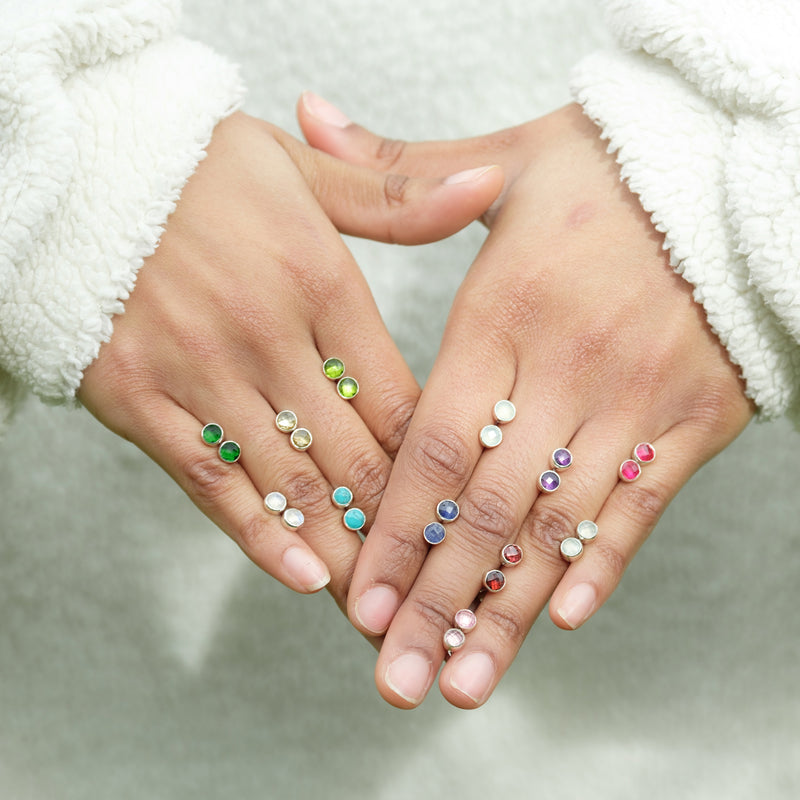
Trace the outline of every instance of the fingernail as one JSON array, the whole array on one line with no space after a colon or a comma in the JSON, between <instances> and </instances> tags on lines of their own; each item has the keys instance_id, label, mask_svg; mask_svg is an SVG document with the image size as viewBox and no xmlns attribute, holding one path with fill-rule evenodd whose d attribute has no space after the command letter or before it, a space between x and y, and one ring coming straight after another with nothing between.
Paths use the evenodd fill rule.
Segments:
<instances>
[{"instance_id":1,"label":"fingernail","mask_svg":"<svg viewBox=\"0 0 800 800\"><path fill-rule=\"evenodd\" d=\"M426 692L430 678L431 662L416 653L406 653L394 660L387 668L385 674L385 680L387 684L394 692L407 701L416 705L421 701Z\"/></svg>"},{"instance_id":2,"label":"fingernail","mask_svg":"<svg viewBox=\"0 0 800 800\"><path fill-rule=\"evenodd\" d=\"M465 183L477 180L494 167L493 165L466 170L450 175L443 180L443 184L456 184Z\"/></svg>"},{"instance_id":3,"label":"fingernail","mask_svg":"<svg viewBox=\"0 0 800 800\"><path fill-rule=\"evenodd\" d=\"M360 624L369 631L375 634L381 634L387 630L399 606L399 599L395 590L387 586L379 585L371 588L358 598L355 605L355 615Z\"/></svg>"},{"instance_id":4,"label":"fingernail","mask_svg":"<svg viewBox=\"0 0 800 800\"><path fill-rule=\"evenodd\" d=\"M495 671L495 665L492 659L485 653L477 652L460 657L452 666L452 670L450 674L450 686L469 697L477 704L483 703L488 696L494 683Z\"/></svg>"},{"instance_id":5,"label":"fingernail","mask_svg":"<svg viewBox=\"0 0 800 800\"><path fill-rule=\"evenodd\" d=\"M340 128L344 128L351 124L351 120L340 110L335 106L312 92L307 91L302 94L302 101L306 109L309 113L325 123Z\"/></svg>"},{"instance_id":6,"label":"fingernail","mask_svg":"<svg viewBox=\"0 0 800 800\"><path fill-rule=\"evenodd\" d=\"M580 583L571 588L567 593L557 612L570 628L575 629L581 625L593 612L597 601L596 589L590 583Z\"/></svg>"},{"instance_id":7,"label":"fingernail","mask_svg":"<svg viewBox=\"0 0 800 800\"><path fill-rule=\"evenodd\" d=\"M310 592L316 592L328 584L331 576L328 570L322 562L303 548L294 546L287 549L282 558L283 566L292 578Z\"/></svg>"}]
</instances>

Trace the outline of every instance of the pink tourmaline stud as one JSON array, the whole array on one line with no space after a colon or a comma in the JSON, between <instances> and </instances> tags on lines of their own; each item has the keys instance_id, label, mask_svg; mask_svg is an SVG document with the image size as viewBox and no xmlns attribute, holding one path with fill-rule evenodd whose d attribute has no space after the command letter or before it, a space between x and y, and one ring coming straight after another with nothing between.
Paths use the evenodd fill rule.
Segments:
<instances>
[{"instance_id":1,"label":"pink tourmaline stud","mask_svg":"<svg viewBox=\"0 0 800 800\"><path fill-rule=\"evenodd\" d=\"M647 464L653 462L656 456L656 451L652 444L645 442L643 442L636 445L633 452L633 458L640 464Z\"/></svg>"},{"instance_id":2,"label":"pink tourmaline stud","mask_svg":"<svg viewBox=\"0 0 800 800\"><path fill-rule=\"evenodd\" d=\"M443 634L443 642L445 649L449 652L456 650L463 646L466 640L465 632L458 628L450 628Z\"/></svg>"},{"instance_id":3,"label":"pink tourmaline stud","mask_svg":"<svg viewBox=\"0 0 800 800\"><path fill-rule=\"evenodd\" d=\"M634 459L628 459L623 461L619 469L619 477L626 482L631 482L637 480L641 473L641 466Z\"/></svg>"},{"instance_id":4,"label":"pink tourmaline stud","mask_svg":"<svg viewBox=\"0 0 800 800\"><path fill-rule=\"evenodd\" d=\"M456 612L454 619L455 627L459 628L465 633L471 632L477 626L477 618L474 612L471 609L465 608Z\"/></svg>"}]
</instances>

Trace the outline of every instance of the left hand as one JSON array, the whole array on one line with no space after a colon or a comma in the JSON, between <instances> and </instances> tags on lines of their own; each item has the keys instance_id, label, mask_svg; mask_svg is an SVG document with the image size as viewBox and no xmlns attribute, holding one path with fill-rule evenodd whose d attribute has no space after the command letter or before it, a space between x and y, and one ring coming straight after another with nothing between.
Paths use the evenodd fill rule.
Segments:
<instances>
[{"instance_id":1,"label":"left hand","mask_svg":"<svg viewBox=\"0 0 800 800\"><path fill-rule=\"evenodd\" d=\"M353 163L420 176L449 173L481 162L501 164L507 177L501 196L484 217L492 231L455 298L439 354L396 460L378 514L359 559L349 594L349 614L355 626L372 636L387 632L376 666L376 684L386 700L399 707L416 707L432 685L446 652L441 639L458 609L469 606L481 588L484 573L499 566L502 545L517 541L526 553L522 565L508 569L505 591L485 595L477 610L478 626L440 672L440 690L451 703L469 709L485 702L512 661L539 612L550 598L550 617L560 628L577 628L603 604L665 508L691 475L737 436L754 413L737 372L692 296L692 287L672 270L659 233L623 182L595 127L576 105L510 130L459 142L408 144L382 139L340 117L336 125L325 121L326 107L307 95L298 110L304 133L312 145ZM518 417L503 428L504 440L497 449L482 449L477 434L491 419L494 402L507 397L515 403ZM441 546L430 549L421 536L439 500L456 499L461 510ZM576 461L554 494L541 493L536 483L556 447L569 447ZM558 548L583 519L597 521L600 533L581 558L567 566ZM635 483L620 483L617 469L641 440L653 443L659 455Z\"/></svg>"}]
</instances>

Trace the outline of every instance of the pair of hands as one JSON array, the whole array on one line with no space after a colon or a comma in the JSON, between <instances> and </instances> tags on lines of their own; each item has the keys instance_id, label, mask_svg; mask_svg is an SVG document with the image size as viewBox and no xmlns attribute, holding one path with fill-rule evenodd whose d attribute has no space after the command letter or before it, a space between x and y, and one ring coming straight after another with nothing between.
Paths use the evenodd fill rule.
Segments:
<instances>
[{"instance_id":1,"label":"pair of hands","mask_svg":"<svg viewBox=\"0 0 800 800\"><path fill-rule=\"evenodd\" d=\"M549 598L551 619L562 628L577 628L604 602L669 501L696 469L735 438L753 414L737 374L683 280L675 274L648 217L624 185L595 128L574 105L511 130L460 142L409 145L376 137L310 93L297 107L301 126L312 150L271 125L237 114L218 125L205 160L188 183L155 254L148 260L111 338L86 373L79 397L102 422L149 453L260 567L297 591L312 592L326 586L359 631L381 644L375 680L384 699L400 707L415 707L431 687L443 660L442 633L475 597L487 570L498 566L501 546L515 540L526 554L502 593L486 595L477 610L478 626L440 672L440 690L452 704L470 709L489 697ZM410 245L448 236L480 215L491 231L456 296L436 363L422 394L384 327L365 281L336 231ZM348 484L368 518L366 542L344 529L329 496L332 485ZM499 448L483 451L477 438L497 399L510 398L519 409ZM420 533L442 498L456 498L462 510L443 545L429 550ZM239 465L228 466L198 440L201 426L212 419L244 447ZM263 495L277 488L306 514L300 535L286 531L262 509ZM290 407L316 436L309 452L296 454L273 425L274 414ZM363 389L350 404L340 400L319 367L332 354L343 358ZM557 493L539 496L535 480L559 446L569 447L576 459ZM619 484L617 466L642 439L653 442L660 455L637 483ZM596 519L601 533L580 560L566 566L558 547L582 519Z\"/></svg>"}]
</instances>

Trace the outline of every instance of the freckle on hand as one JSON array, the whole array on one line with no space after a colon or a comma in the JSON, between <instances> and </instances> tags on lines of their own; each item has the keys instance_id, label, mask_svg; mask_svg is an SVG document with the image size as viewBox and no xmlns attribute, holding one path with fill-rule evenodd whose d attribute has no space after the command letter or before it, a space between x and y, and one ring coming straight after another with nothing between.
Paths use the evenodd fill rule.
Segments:
<instances>
[{"instance_id":1,"label":"freckle on hand","mask_svg":"<svg viewBox=\"0 0 800 800\"><path fill-rule=\"evenodd\" d=\"M572 208L566 219L566 227L572 229L576 229L588 222L595 216L596 210L594 203L587 201Z\"/></svg>"}]
</instances>

